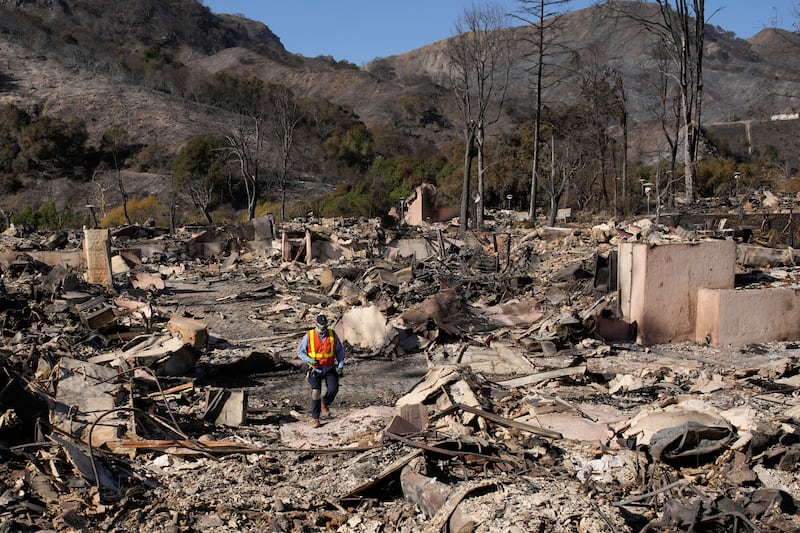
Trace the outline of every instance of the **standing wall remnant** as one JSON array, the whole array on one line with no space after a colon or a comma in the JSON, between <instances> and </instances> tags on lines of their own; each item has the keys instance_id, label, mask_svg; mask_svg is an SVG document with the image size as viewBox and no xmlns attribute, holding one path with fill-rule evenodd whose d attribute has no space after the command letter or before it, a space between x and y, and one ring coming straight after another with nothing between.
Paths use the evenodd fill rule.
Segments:
<instances>
[{"instance_id":1,"label":"standing wall remnant","mask_svg":"<svg viewBox=\"0 0 800 533\"><path fill-rule=\"evenodd\" d=\"M791 288L768 288L764 289L730 290L704 289L698 290L696 334L696 341L716 347L723 346L740 346L759 342L800 340L800 290Z\"/></svg>"},{"instance_id":2,"label":"standing wall remnant","mask_svg":"<svg viewBox=\"0 0 800 533\"><path fill-rule=\"evenodd\" d=\"M405 220L408 225L419 225L424 222L438 221L438 215L435 204L436 192L436 188L430 184L425 183L415 188L415 193L406 200L407 208L405 215Z\"/></svg>"},{"instance_id":3,"label":"standing wall remnant","mask_svg":"<svg viewBox=\"0 0 800 533\"><path fill-rule=\"evenodd\" d=\"M629 322L637 321L638 325L637 343L647 345L696 340L697 294L699 288L724 289L733 289L736 260L736 242L724 240L693 243L673 243L654 245L643 243L621 243L619 248L618 267L618 300L622 316Z\"/></svg>"},{"instance_id":4,"label":"standing wall remnant","mask_svg":"<svg viewBox=\"0 0 800 533\"><path fill-rule=\"evenodd\" d=\"M91 284L100 285L113 289L113 280L111 262L110 242L108 229L84 229L84 239L83 246L86 257L87 275L87 283Z\"/></svg>"},{"instance_id":5,"label":"standing wall remnant","mask_svg":"<svg viewBox=\"0 0 800 533\"><path fill-rule=\"evenodd\" d=\"M460 206L436 206L436 200L437 192L435 186L427 183L423 183L415 189L415 192L404 201L406 207L403 219L407 225L420 225L424 223L432 223L448 221L460 214Z\"/></svg>"}]
</instances>

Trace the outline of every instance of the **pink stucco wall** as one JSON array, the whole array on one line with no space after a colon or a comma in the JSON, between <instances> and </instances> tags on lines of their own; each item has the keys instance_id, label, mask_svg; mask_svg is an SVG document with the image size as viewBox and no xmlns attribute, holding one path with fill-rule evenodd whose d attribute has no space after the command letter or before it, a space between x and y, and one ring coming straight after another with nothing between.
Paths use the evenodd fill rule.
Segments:
<instances>
[{"instance_id":1,"label":"pink stucco wall","mask_svg":"<svg viewBox=\"0 0 800 533\"><path fill-rule=\"evenodd\" d=\"M671 243L655 245L644 243L621 243L619 250L619 305L623 315L628 322L636 321L638 325L637 343L647 345L694 340L697 314L697 291L701 288L732 289L734 285L734 278L736 262L736 250L734 241L720 240L691 243Z\"/></svg>"},{"instance_id":2,"label":"pink stucco wall","mask_svg":"<svg viewBox=\"0 0 800 533\"><path fill-rule=\"evenodd\" d=\"M791 288L767 288L763 289L732 290L728 289L699 289L697 301L696 341L714 346L739 346L760 342L800 340L800 290Z\"/></svg>"}]
</instances>

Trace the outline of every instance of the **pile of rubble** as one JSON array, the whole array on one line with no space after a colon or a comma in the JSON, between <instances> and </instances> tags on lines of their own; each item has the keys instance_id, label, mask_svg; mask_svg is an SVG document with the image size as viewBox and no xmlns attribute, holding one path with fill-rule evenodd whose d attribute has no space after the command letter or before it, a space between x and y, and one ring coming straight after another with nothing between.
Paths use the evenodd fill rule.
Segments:
<instances>
[{"instance_id":1,"label":"pile of rubble","mask_svg":"<svg viewBox=\"0 0 800 533\"><path fill-rule=\"evenodd\" d=\"M698 238L737 239L733 234L708 235L644 222L561 228L517 229L509 213L497 213L486 231L461 236L448 224L397 227L374 220L302 220L277 226L269 216L238 227L184 228L177 234L139 227L41 235L8 231L0 242L2 341L0 353L0 529L12 531L537 531L796 531L800 526L795 507L798 497L800 344L782 338L728 348L690 341L645 346L636 342L649 327L619 313L616 254L621 243L697 242ZM294 352L303 332L318 313L328 314L347 347L345 378L331 416L316 430L306 420L309 392ZM737 243L737 279L751 287L770 282L794 287L793 252Z\"/></svg>"}]
</instances>

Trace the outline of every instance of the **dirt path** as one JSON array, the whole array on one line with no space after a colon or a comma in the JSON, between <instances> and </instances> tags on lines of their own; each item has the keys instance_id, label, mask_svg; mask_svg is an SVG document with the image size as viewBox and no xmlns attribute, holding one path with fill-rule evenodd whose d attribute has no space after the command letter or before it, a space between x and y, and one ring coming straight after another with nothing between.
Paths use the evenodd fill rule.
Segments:
<instances>
[{"instance_id":1,"label":"dirt path","mask_svg":"<svg viewBox=\"0 0 800 533\"><path fill-rule=\"evenodd\" d=\"M221 359L243 357L256 353L269 354L269 359L276 359L285 363L278 368L265 370L256 368L246 374L221 372L205 379L211 385L248 390L250 408L255 411L254 424L259 420L258 412L280 412L284 417L293 412L307 414L310 394L303 367L296 358L294 351L307 327L303 324L291 323L288 329L285 321L269 321L262 318L262 310L282 302L281 295L270 291L269 285L257 275L241 279L224 279L170 280L159 304L163 309L180 314L187 313L208 324L211 336L224 340L221 347L213 348L204 362L217 362ZM394 360L359 352L347 347L345 372L336 401L336 409L341 412L373 405L394 405L397 399L411 389L427 372L426 356L420 353L408 354Z\"/></svg>"}]
</instances>

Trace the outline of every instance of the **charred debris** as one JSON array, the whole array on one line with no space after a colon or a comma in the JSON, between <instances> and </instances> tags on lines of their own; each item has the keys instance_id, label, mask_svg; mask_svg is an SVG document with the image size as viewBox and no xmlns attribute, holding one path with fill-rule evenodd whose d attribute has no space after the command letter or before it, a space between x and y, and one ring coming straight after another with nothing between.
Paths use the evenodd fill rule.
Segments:
<instances>
[{"instance_id":1,"label":"charred debris","mask_svg":"<svg viewBox=\"0 0 800 533\"><path fill-rule=\"evenodd\" d=\"M637 284L621 266L621 244L646 246L691 245L702 254L703 243L729 243L734 252L730 286L712 290L797 290L795 255L786 234L715 223L663 225L650 220L525 229L512 212L496 212L485 230L460 236L450 223L399 225L374 220L306 219L278 225L270 216L235 227L185 227L173 235L157 228L135 227L40 234L8 229L2 237L0 304L0 530L7 531L584 531L797 531L799 429L800 329L794 320L788 333L758 326L758 317L717 318L717 342L651 311L621 310L620 295L636 300ZM311 317L322 311L334 320L349 352L340 405L321 428L312 430L305 417L307 391L293 351ZM753 329L743 343L726 345L724 331L735 318L740 329ZM662 279L675 292L697 293L678 276ZM646 301L644 305L673 314L666 302ZM662 343L642 342L652 335L680 340Z\"/></svg>"}]
</instances>

